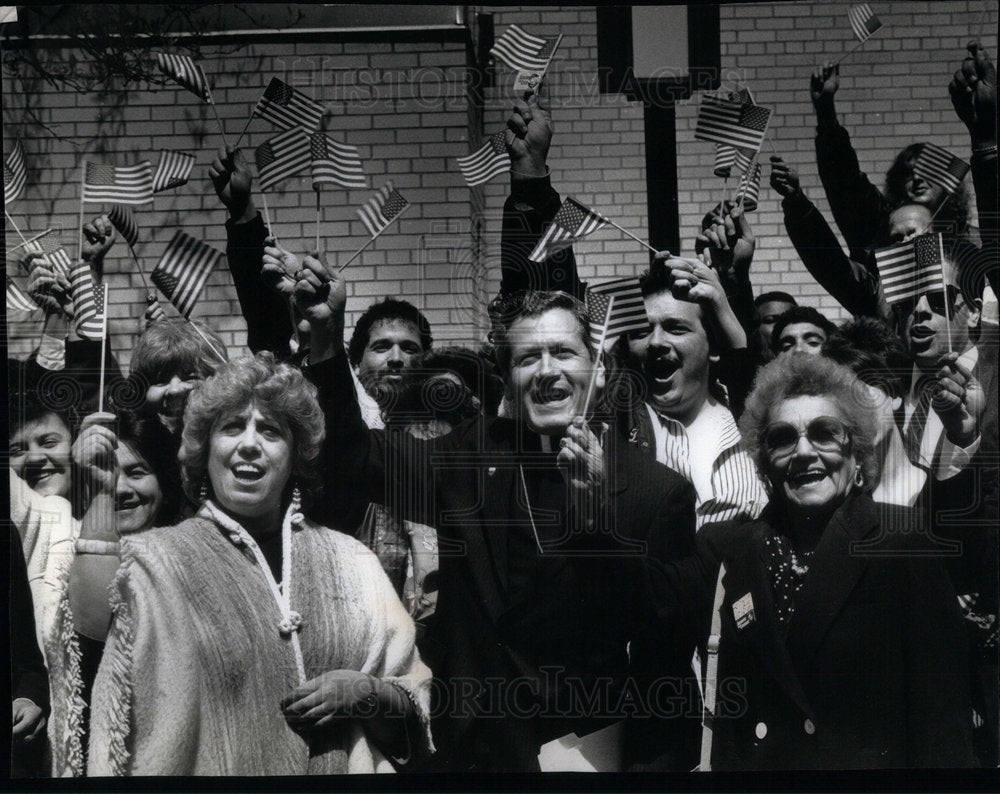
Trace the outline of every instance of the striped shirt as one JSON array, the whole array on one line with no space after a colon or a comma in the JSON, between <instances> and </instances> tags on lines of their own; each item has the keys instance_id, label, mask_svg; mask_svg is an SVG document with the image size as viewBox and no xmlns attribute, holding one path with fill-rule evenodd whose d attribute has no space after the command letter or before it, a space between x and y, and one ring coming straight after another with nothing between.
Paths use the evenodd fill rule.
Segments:
<instances>
[{"instance_id":1,"label":"striped shirt","mask_svg":"<svg viewBox=\"0 0 1000 794\"><path fill-rule=\"evenodd\" d=\"M692 483L696 491L696 524L698 529L708 523L738 519L755 519L769 500L752 459L740 445L741 437L732 413L722 404L710 397L696 418L687 428L679 421L660 415L647 403L656 440L656 459L680 474Z\"/></svg>"}]
</instances>

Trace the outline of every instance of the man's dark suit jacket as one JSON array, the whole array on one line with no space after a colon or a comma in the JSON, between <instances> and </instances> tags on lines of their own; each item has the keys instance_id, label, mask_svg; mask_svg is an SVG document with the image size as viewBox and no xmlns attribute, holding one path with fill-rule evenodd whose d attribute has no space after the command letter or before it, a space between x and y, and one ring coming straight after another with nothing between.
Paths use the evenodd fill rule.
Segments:
<instances>
[{"instance_id":1,"label":"man's dark suit jacket","mask_svg":"<svg viewBox=\"0 0 1000 794\"><path fill-rule=\"evenodd\" d=\"M321 465L328 487L317 515L336 516L350 527L371 500L388 504L406 516L438 528L440 548L440 591L434 624L420 650L435 674L435 738L438 767L456 770L536 771L539 745L571 731L583 734L628 715L625 764L656 764L679 767L691 764L691 730L697 742L698 710L677 696L691 698L690 668L694 636L671 636L671 627L652 623L654 609L640 598L639 577L627 575L628 566L645 559L680 560L694 550L694 491L684 479L623 442L606 445L606 508L593 533L573 532L542 554L553 580L538 584L546 603L518 603L513 588L517 562L510 551L513 533L530 538L532 517L544 536L554 527L568 527L557 498L528 507L524 482L554 471L554 456L542 452L539 438L510 419L472 420L432 443L368 430L362 421L345 355L305 368L318 389L329 427ZM657 704L646 703L645 692L658 680Z\"/></svg>"}]
</instances>

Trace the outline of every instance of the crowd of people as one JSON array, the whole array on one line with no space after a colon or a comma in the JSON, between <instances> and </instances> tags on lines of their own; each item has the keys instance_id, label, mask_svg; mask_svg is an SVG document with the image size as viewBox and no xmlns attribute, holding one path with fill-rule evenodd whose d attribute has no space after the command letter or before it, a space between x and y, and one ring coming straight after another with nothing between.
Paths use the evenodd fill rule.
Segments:
<instances>
[{"instance_id":1,"label":"crowd of people","mask_svg":"<svg viewBox=\"0 0 1000 794\"><path fill-rule=\"evenodd\" d=\"M30 295L52 320L35 354L9 365L12 548L13 772L22 776L243 775L404 772L755 770L996 766L998 757L997 174L995 69L987 51L971 42L948 87L956 113L969 129L978 229L964 188L951 193L914 172L919 144L901 151L879 190L865 175L835 109L839 67L826 63L810 77L820 178L846 251L783 157L772 156L770 183L781 199L791 252L853 318L838 325L785 292L753 293L755 239L744 206L727 202L708 208L692 256L660 251L638 278L649 324L596 350L572 247L536 264L528 256L562 204L546 161L554 128L533 95L515 103L507 128L512 188L503 209L501 287L488 309L493 328L479 350L437 346L421 308L396 295L373 302L347 335L347 278L319 253L279 247L254 204L250 167L239 150L220 150L208 176L226 212L227 260L248 332L249 353L231 351L207 323L151 318L132 350L129 373L64 321L68 284L39 254L26 255ZM945 228L947 282L901 303L887 303L873 250L939 228ZM82 253L99 281L116 234L105 216L84 225Z\"/></svg>"}]
</instances>

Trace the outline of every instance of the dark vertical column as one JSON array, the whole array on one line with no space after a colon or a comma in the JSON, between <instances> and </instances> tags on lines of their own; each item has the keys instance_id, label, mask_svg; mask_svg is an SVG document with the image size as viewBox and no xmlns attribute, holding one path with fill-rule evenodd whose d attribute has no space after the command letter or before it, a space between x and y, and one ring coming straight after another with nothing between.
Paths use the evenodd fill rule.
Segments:
<instances>
[{"instance_id":1,"label":"dark vertical column","mask_svg":"<svg viewBox=\"0 0 1000 794\"><path fill-rule=\"evenodd\" d=\"M675 123L675 108L673 102L648 102L645 108L644 119L645 131L647 195L650 244L659 250L667 249L676 254L680 248L679 212L677 197L677 161Z\"/></svg>"}]
</instances>

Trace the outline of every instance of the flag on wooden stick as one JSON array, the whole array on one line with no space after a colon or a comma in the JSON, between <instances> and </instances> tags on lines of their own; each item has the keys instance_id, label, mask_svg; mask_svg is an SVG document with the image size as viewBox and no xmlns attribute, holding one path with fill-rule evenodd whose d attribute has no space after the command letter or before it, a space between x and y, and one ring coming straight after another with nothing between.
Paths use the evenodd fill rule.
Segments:
<instances>
[{"instance_id":1,"label":"flag on wooden stick","mask_svg":"<svg viewBox=\"0 0 1000 794\"><path fill-rule=\"evenodd\" d=\"M212 271L224 259L224 254L178 229L151 275L152 280L185 318L189 317Z\"/></svg>"},{"instance_id":2,"label":"flag on wooden stick","mask_svg":"<svg viewBox=\"0 0 1000 794\"><path fill-rule=\"evenodd\" d=\"M940 234L929 233L921 235L906 243L892 245L874 251L879 271L879 276L885 298L890 305L907 301L927 292L944 291L945 285L943 266L943 242Z\"/></svg>"},{"instance_id":3,"label":"flag on wooden stick","mask_svg":"<svg viewBox=\"0 0 1000 794\"><path fill-rule=\"evenodd\" d=\"M26 184L26 172L22 143L17 139L4 164L4 196L5 206L8 205L19 197Z\"/></svg>"},{"instance_id":4,"label":"flag on wooden stick","mask_svg":"<svg viewBox=\"0 0 1000 794\"><path fill-rule=\"evenodd\" d=\"M89 162L86 162L85 175L81 200L85 202L113 202L137 205L148 203L153 200L153 180L152 167L150 161L143 161L135 165L120 167Z\"/></svg>"},{"instance_id":5,"label":"flag on wooden stick","mask_svg":"<svg viewBox=\"0 0 1000 794\"><path fill-rule=\"evenodd\" d=\"M196 160L195 156L187 153L165 150L160 151L160 157L153 178L153 192L158 192L183 185L188 181Z\"/></svg>"},{"instance_id":6,"label":"flag on wooden stick","mask_svg":"<svg viewBox=\"0 0 1000 794\"><path fill-rule=\"evenodd\" d=\"M70 273L70 283L76 332L82 338L92 341L101 341L103 328L104 285L98 286L94 285L91 275L90 264L84 260L74 266Z\"/></svg>"},{"instance_id":7,"label":"flag on wooden stick","mask_svg":"<svg viewBox=\"0 0 1000 794\"><path fill-rule=\"evenodd\" d=\"M649 323L639 282L634 276L589 286L585 298L587 309L591 342L596 346L602 338L608 340L632 331L640 331L648 329ZM610 306L612 295L615 299Z\"/></svg>"},{"instance_id":8,"label":"flag on wooden stick","mask_svg":"<svg viewBox=\"0 0 1000 794\"><path fill-rule=\"evenodd\" d=\"M926 180L932 184L943 187L949 195L957 191L970 169L970 165L943 148L929 143L922 145L913 163L914 174Z\"/></svg>"},{"instance_id":9,"label":"flag on wooden stick","mask_svg":"<svg viewBox=\"0 0 1000 794\"><path fill-rule=\"evenodd\" d=\"M347 188L363 188L367 187L359 151L357 147L337 142L322 132L316 131L310 137L311 163L313 187L317 188L319 184L330 183Z\"/></svg>"},{"instance_id":10,"label":"flag on wooden stick","mask_svg":"<svg viewBox=\"0 0 1000 794\"><path fill-rule=\"evenodd\" d=\"M108 218L112 224L122 236L130 248L134 248L138 240L139 231L134 214L128 205L114 204L108 213Z\"/></svg>"},{"instance_id":11,"label":"flag on wooden stick","mask_svg":"<svg viewBox=\"0 0 1000 794\"><path fill-rule=\"evenodd\" d=\"M545 71L558 43L559 36L541 37L529 34L516 24L512 24L495 43L490 54L514 70L536 72Z\"/></svg>"},{"instance_id":12,"label":"flag on wooden stick","mask_svg":"<svg viewBox=\"0 0 1000 794\"><path fill-rule=\"evenodd\" d=\"M17 285L8 277L6 281L7 285L7 309L8 313L15 312L32 312L38 310L39 308L30 297L17 287Z\"/></svg>"},{"instance_id":13,"label":"flag on wooden stick","mask_svg":"<svg viewBox=\"0 0 1000 794\"><path fill-rule=\"evenodd\" d=\"M211 94L207 79L202 68L193 61L191 57L164 53L155 53L157 64L162 73L166 75L204 101L211 102Z\"/></svg>"},{"instance_id":14,"label":"flag on wooden stick","mask_svg":"<svg viewBox=\"0 0 1000 794\"><path fill-rule=\"evenodd\" d=\"M324 110L321 104L278 78L272 78L255 107L254 113L283 129L287 130L297 127L303 127L309 134L319 129Z\"/></svg>"},{"instance_id":15,"label":"flag on wooden stick","mask_svg":"<svg viewBox=\"0 0 1000 794\"><path fill-rule=\"evenodd\" d=\"M310 138L302 128L296 127L271 138L255 150L255 157L262 191L269 190L285 178L298 174L310 165L311 156Z\"/></svg>"},{"instance_id":16,"label":"flag on wooden stick","mask_svg":"<svg viewBox=\"0 0 1000 794\"><path fill-rule=\"evenodd\" d=\"M378 235L401 215L403 211L411 205L399 192L395 190L391 181L387 181L375 196L357 210L357 214L369 232L373 237Z\"/></svg>"},{"instance_id":17,"label":"flag on wooden stick","mask_svg":"<svg viewBox=\"0 0 1000 794\"><path fill-rule=\"evenodd\" d=\"M571 245L576 241L594 232L610 222L597 212L583 205L572 197L567 197L528 258L533 262L542 263L558 251Z\"/></svg>"},{"instance_id":18,"label":"flag on wooden stick","mask_svg":"<svg viewBox=\"0 0 1000 794\"><path fill-rule=\"evenodd\" d=\"M762 170L760 162L754 164L752 172L748 171L742 175L741 179L733 198L734 203L740 204L742 198L742 205L745 212L754 212L757 208L760 189L760 183Z\"/></svg>"},{"instance_id":19,"label":"flag on wooden stick","mask_svg":"<svg viewBox=\"0 0 1000 794\"><path fill-rule=\"evenodd\" d=\"M874 13L869 5L865 3L859 4L851 5L848 10L849 21L853 32L859 42L863 43L882 27L882 22Z\"/></svg>"},{"instance_id":20,"label":"flag on wooden stick","mask_svg":"<svg viewBox=\"0 0 1000 794\"><path fill-rule=\"evenodd\" d=\"M755 151L759 150L765 136L771 112L769 108L750 104L745 105L715 96L705 96L699 108L694 137L698 139Z\"/></svg>"},{"instance_id":21,"label":"flag on wooden stick","mask_svg":"<svg viewBox=\"0 0 1000 794\"><path fill-rule=\"evenodd\" d=\"M501 131L492 136L474 153L457 159L462 174L469 187L475 187L487 182L496 176L509 172L511 164L510 154L506 141L505 131Z\"/></svg>"}]
</instances>

